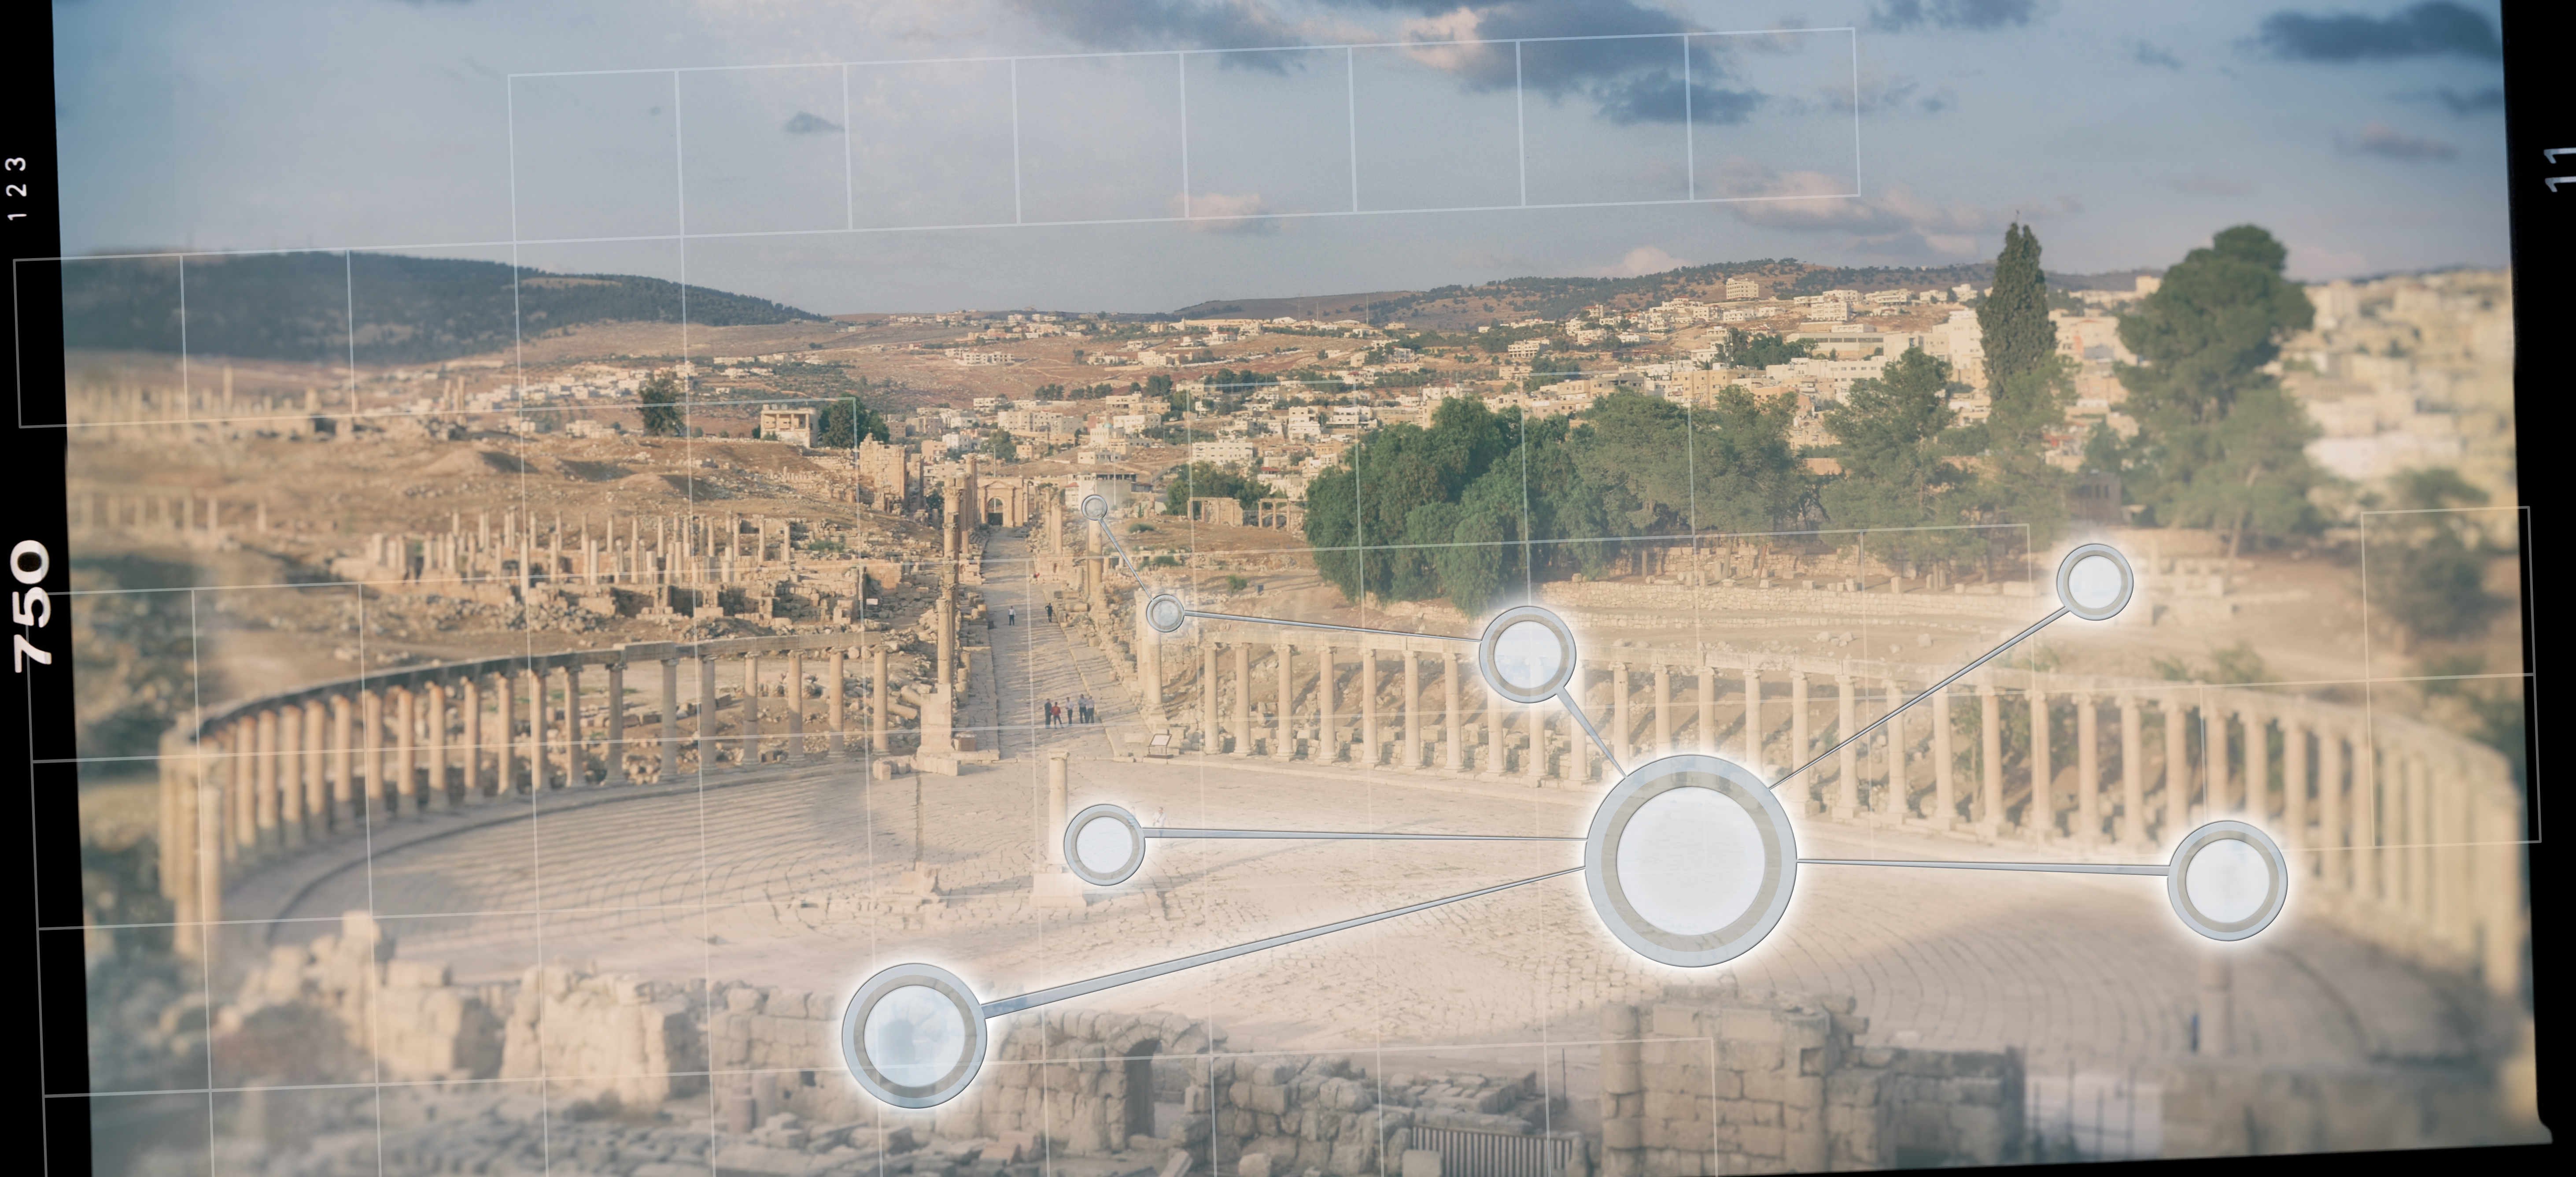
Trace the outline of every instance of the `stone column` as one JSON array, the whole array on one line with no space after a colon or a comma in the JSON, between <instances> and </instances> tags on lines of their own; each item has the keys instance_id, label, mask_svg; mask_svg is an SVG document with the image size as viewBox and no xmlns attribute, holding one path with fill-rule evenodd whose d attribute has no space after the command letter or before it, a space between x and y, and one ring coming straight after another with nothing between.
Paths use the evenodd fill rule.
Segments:
<instances>
[{"instance_id":1,"label":"stone column","mask_svg":"<svg viewBox=\"0 0 2576 1177\"><path fill-rule=\"evenodd\" d=\"M2022 824L2023 833L2028 837L2045 838L2053 836L2055 828L2053 783L2051 714L2045 688L2035 684L2028 692L2032 735L2031 760L2031 789Z\"/></svg>"},{"instance_id":2,"label":"stone column","mask_svg":"<svg viewBox=\"0 0 2576 1177\"><path fill-rule=\"evenodd\" d=\"M801 649L789 652L787 691L789 697L787 762L792 763L803 762L807 757L808 750L804 734L804 692L803 655Z\"/></svg>"},{"instance_id":3,"label":"stone column","mask_svg":"<svg viewBox=\"0 0 2576 1177\"><path fill-rule=\"evenodd\" d=\"M1749 659L1744 673L1746 694L1744 709L1745 743L1745 765L1758 779L1770 780L1766 758L1761 673L1758 667Z\"/></svg>"},{"instance_id":4,"label":"stone column","mask_svg":"<svg viewBox=\"0 0 2576 1177\"><path fill-rule=\"evenodd\" d=\"M2170 692L2161 701L2164 726L2164 827L2161 836L2165 841L2175 838L2188 828L2190 820L2192 787L2189 779L2187 702L2183 692Z\"/></svg>"},{"instance_id":5,"label":"stone column","mask_svg":"<svg viewBox=\"0 0 2576 1177\"><path fill-rule=\"evenodd\" d=\"M505 797L517 793L517 781L514 692L515 674L505 663L495 674L496 772L495 797Z\"/></svg>"},{"instance_id":6,"label":"stone column","mask_svg":"<svg viewBox=\"0 0 2576 1177\"><path fill-rule=\"evenodd\" d=\"M2431 775L2431 766L2420 748L2409 748L2405 759L2409 792L2414 806L2409 826L2411 890L2415 898L2414 910L2420 923L2429 928L2439 928L2439 905L2437 898L2443 885L2437 871L2437 848L2444 839L2435 827L2436 791Z\"/></svg>"},{"instance_id":7,"label":"stone column","mask_svg":"<svg viewBox=\"0 0 2576 1177\"><path fill-rule=\"evenodd\" d=\"M2331 891L2347 893L2350 889L2350 856L2346 825L2344 784L2347 767L2343 733L2331 725L2319 728L2320 767L2318 787L2320 807L2318 873Z\"/></svg>"},{"instance_id":8,"label":"stone column","mask_svg":"<svg viewBox=\"0 0 2576 1177\"><path fill-rule=\"evenodd\" d=\"M358 794L354 774L356 758L352 742L355 731L352 701L346 693L332 695L330 700L332 731L332 822L335 827L348 828L355 820L354 798Z\"/></svg>"},{"instance_id":9,"label":"stone column","mask_svg":"<svg viewBox=\"0 0 2576 1177\"><path fill-rule=\"evenodd\" d=\"M1252 679L1250 672L1250 642L1239 640L1232 644L1233 660L1233 672L1237 689L1232 724L1234 743L1231 754L1237 757L1249 757L1253 749L1254 739L1250 723Z\"/></svg>"},{"instance_id":10,"label":"stone column","mask_svg":"<svg viewBox=\"0 0 2576 1177\"><path fill-rule=\"evenodd\" d=\"M433 680L427 687L427 767L426 806L444 810L453 806L448 788L447 771L449 755L448 742L448 688L444 680Z\"/></svg>"},{"instance_id":11,"label":"stone column","mask_svg":"<svg viewBox=\"0 0 2576 1177\"><path fill-rule=\"evenodd\" d=\"M1670 666L1658 663L1651 670L1654 707L1654 743L1648 759L1662 756L1671 749L1673 732L1671 678Z\"/></svg>"},{"instance_id":12,"label":"stone column","mask_svg":"<svg viewBox=\"0 0 2576 1177\"><path fill-rule=\"evenodd\" d=\"M1910 816L1912 812L1908 759L1910 754L1909 715L1903 712L1908 700L1900 680L1891 675L1887 681L1888 697L1886 714L1897 716L1880 729L1886 751L1886 788L1874 814L1881 820L1896 821Z\"/></svg>"},{"instance_id":13,"label":"stone column","mask_svg":"<svg viewBox=\"0 0 2576 1177\"><path fill-rule=\"evenodd\" d=\"M360 795L361 816L371 824L381 822L393 793L387 774L384 741L387 726L388 694L382 689L366 691L363 698L362 719L364 730L363 776L364 788Z\"/></svg>"},{"instance_id":14,"label":"stone column","mask_svg":"<svg viewBox=\"0 0 2576 1177\"><path fill-rule=\"evenodd\" d=\"M238 719L226 725L223 737L229 770L227 775L228 795L227 819L232 826L225 848L226 861L237 861L257 857L259 841L256 817L259 770L257 759L257 724L255 719Z\"/></svg>"},{"instance_id":15,"label":"stone column","mask_svg":"<svg viewBox=\"0 0 2576 1177\"><path fill-rule=\"evenodd\" d=\"M488 799L482 788L482 767L484 739L481 680L479 674L468 673L461 682L463 695L461 703L462 801L468 807L482 804Z\"/></svg>"},{"instance_id":16,"label":"stone column","mask_svg":"<svg viewBox=\"0 0 2576 1177\"><path fill-rule=\"evenodd\" d=\"M1452 773L1464 771L1466 764L1459 683L1461 666L1459 653L1452 651L1441 655L1440 673L1443 682L1445 715L1444 734L1446 749L1445 766Z\"/></svg>"},{"instance_id":17,"label":"stone column","mask_svg":"<svg viewBox=\"0 0 2576 1177\"><path fill-rule=\"evenodd\" d=\"M417 773L417 750L419 719L419 691L412 686L397 688L399 699L396 735L395 766L395 783L400 802L395 812L405 816L416 816L421 810L420 784Z\"/></svg>"},{"instance_id":18,"label":"stone column","mask_svg":"<svg viewBox=\"0 0 2576 1177\"><path fill-rule=\"evenodd\" d=\"M878 753L886 753L890 747L888 732L889 706L892 688L887 678L887 643L881 641L874 646L872 655L873 675L873 709L872 750Z\"/></svg>"},{"instance_id":19,"label":"stone column","mask_svg":"<svg viewBox=\"0 0 2576 1177\"><path fill-rule=\"evenodd\" d=\"M1318 712L1317 743L1311 758L1320 763L1333 763L1340 759L1340 735L1336 728L1337 716L1335 650L1329 643L1317 647L1316 702Z\"/></svg>"},{"instance_id":20,"label":"stone column","mask_svg":"<svg viewBox=\"0 0 2576 1177\"><path fill-rule=\"evenodd\" d=\"M836 647L831 653L829 667L831 682L829 692L829 733L827 747L830 754L837 757L844 753L846 746L846 650Z\"/></svg>"},{"instance_id":21,"label":"stone column","mask_svg":"<svg viewBox=\"0 0 2576 1177\"><path fill-rule=\"evenodd\" d=\"M624 696L624 673L626 668L622 653L606 666L607 728L603 785L623 785L627 783L625 762L626 758L625 730L627 706Z\"/></svg>"},{"instance_id":22,"label":"stone column","mask_svg":"<svg viewBox=\"0 0 2576 1177\"><path fill-rule=\"evenodd\" d=\"M1945 687L1934 692L1931 707L1933 757L1935 765L1935 787L1931 820L1936 829L1949 829L1957 823L1955 768L1955 753L1950 723L1949 690Z\"/></svg>"},{"instance_id":23,"label":"stone column","mask_svg":"<svg viewBox=\"0 0 2576 1177\"><path fill-rule=\"evenodd\" d=\"M1788 673L1791 690L1792 713L1790 737L1792 745L1790 761L1784 766L1784 772L1793 771L1805 764L1813 752L1810 732L1811 708L1808 677L1805 671L1793 668ZM1801 783L1799 796L1804 797L1813 791L1811 781ZM1803 803L1798 810L1803 815L1807 810Z\"/></svg>"},{"instance_id":24,"label":"stone column","mask_svg":"<svg viewBox=\"0 0 2576 1177\"><path fill-rule=\"evenodd\" d=\"M2075 697L2077 712L2077 753L2076 842L2080 845L2090 845L2102 841L2102 816L2100 812L2101 775L2099 763L2098 699L2089 693L2078 693Z\"/></svg>"},{"instance_id":25,"label":"stone column","mask_svg":"<svg viewBox=\"0 0 2576 1177\"><path fill-rule=\"evenodd\" d=\"M698 723L695 740L699 759L699 770L702 777L714 770L718 756L715 732L715 718L717 699L716 658L703 652L697 659L698 671ZM880 659L879 697L881 717L885 690ZM882 751L882 721L880 727L880 750Z\"/></svg>"},{"instance_id":26,"label":"stone column","mask_svg":"<svg viewBox=\"0 0 2576 1177\"><path fill-rule=\"evenodd\" d=\"M311 832L317 837L344 826L334 822L330 795L327 718L327 703L322 697L308 698L303 704L304 782L304 803L305 819Z\"/></svg>"},{"instance_id":27,"label":"stone column","mask_svg":"<svg viewBox=\"0 0 2576 1177\"><path fill-rule=\"evenodd\" d=\"M1701 666L1696 672L1699 679L1697 731L1697 746L1701 754L1715 756L1719 754L1716 713L1717 697L1721 687L1721 679L1715 667Z\"/></svg>"},{"instance_id":28,"label":"stone column","mask_svg":"<svg viewBox=\"0 0 2576 1177\"><path fill-rule=\"evenodd\" d=\"M1589 782L1591 760L1596 750L1581 721L1569 715L1566 721L1569 749L1567 768L1563 779L1573 786L1580 787ZM1585 721L1589 719L1588 703L1589 677L1596 667L1578 660L1578 669L1569 683L1569 697L1575 708L1582 709Z\"/></svg>"},{"instance_id":29,"label":"stone column","mask_svg":"<svg viewBox=\"0 0 2576 1177\"><path fill-rule=\"evenodd\" d=\"M1202 629L1199 640L1203 664L1201 682L1204 737L1202 750L1209 755L1216 755L1224 751L1219 720L1220 694L1218 676L1217 645L1213 635Z\"/></svg>"},{"instance_id":30,"label":"stone column","mask_svg":"<svg viewBox=\"0 0 2576 1177\"><path fill-rule=\"evenodd\" d=\"M1286 761L1293 759L1295 742L1294 731L1293 645L1287 632L1282 631L1274 643L1276 658L1276 708L1273 755L1277 760Z\"/></svg>"},{"instance_id":31,"label":"stone column","mask_svg":"<svg viewBox=\"0 0 2576 1177\"><path fill-rule=\"evenodd\" d=\"M1522 768L1531 787L1539 787L1543 783L1548 766L1547 727L1549 703L1523 705L1523 729L1529 743Z\"/></svg>"},{"instance_id":32,"label":"stone column","mask_svg":"<svg viewBox=\"0 0 2576 1177\"><path fill-rule=\"evenodd\" d=\"M1164 708L1164 684L1161 658L1162 638L1148 622L1144 602L1139 600L1134 611L1136 630L1133 638L1143 693L1143 719L1148 725L1163 726L1169 722Z\"/></svg>"},{"instance_id":33,"label":"stone column","mask_svg":"<svg viewBox=\"0 0 2576 1177\"><path fill-rule=\"evenodd\" d=\"M1382 747L1378 715L1377 668L1377 649L1372 643L1363 642L1361 649L1361 672L1359 687L1361 697L1364 750L1355 762L1365 767L1375 768L1379 763Z\"/></svg>"},{"instance_id":34,"label":"stone column","mask_svg":"<svg viewBox=\"0 0 2576 1177\"><path fill-rule=\"evenodd\" d=\"M2145 806L2142 755L2143 744L2139 703L2135 696L2123 693L2117 699L2120 729L2122 808L2119 818L2119 841L2141 852L2149 847Z\"/></svg>"},{"instance_id":35,"label":"stone column","mask_svg":"<svg viewBox=\"0 0 2576 1177\"><path fill-rule=\"evenodd\" d=\"M563 730L565 734L565 787L587 786L589 782L587 772L587 747L580 679L580 661L568 659L563 666L566 700Z\"/></svg>"},{"instance_id":36,"label":"stone column","mask_svg":"<svg viewBox=\"0 0 2576 1177\"><path fill-rule=\"evenodd\" d=\"M760 657L756 652L743 655L741 726L739 737L742 767L749 768L761 763L761 718L758 685Z\"/></svg>"},{"instance_id":37,"label":"stone column","mask_svg":"<svg viewBox=\"0 0 2576 1177\"><path fill-rule=\"evenodd\" d=\"M1980 784L1975 818L1977 833L1990 841L2000 835L2002 820L2002 752L1999 690L1990 677L1981 680L1975 687L1980 713L1980 742L1979 746Z\"/></svg>"},{"instance_id":38,"label":"stone column","mask_svg":"<svg viewBox=\"0 0 2576 1177\"><path fill-rule=\"evenodd\" d=\"M301 774L304 758L302 754L302 707L287 703L272 712L276 717L271 756L277 767L277 824L282 846L301 847L306 841Z\"/></svg>"},{"instance_id":39,"label":"stone column","mask_svg":"<svg viewBox=\"0 0 2576 1177\"><path fill-rule=\"evenodd\" d=\"M2282 818L2283 850L2297 871L2309 870L2311 857L2304 853L2309 847L2309 753L2307 727L2295 711L2284 709L2279 717L2284 749L2283 814Z\"/></svg>"},{"instance_id":40,"label":"stone column","mask_svg":"<svg viewBox=\"0 0 2576 1177\"><path fill-rule=\"evenodd\" d=\"M2268 719L2249 704L2240 702L2236 712L2243 734L2239 752L2241 758L2238 778L2242 789L2240 810L2258 822L2270 816L2269 745Z\"/></svg>"},{"instance_id":41,"label":"stone column","mask_svg":"<svg viewBox=\"0 0 2576 1177\"><path fill-rule=\"evenodd\" d=\"M1403 660L1403 730L1404 748L1398 767L1408 771L1423 767L1423 734L1420 712L1420 657L1407 640L1399 646Z\"/></svg>"},{"instance_id":42,"label":"stone column","mask_svg":"<svg viewBox=\"0 0 2576 1177\"><path fill-rule=\"evenodd\" d=\"M661 701L660 714L659 783L673 784L678 778L678 663L677 658L660 659Z\"/></svg>"},{"instance_id":43,"label":"stone column","mask_svg":"<svg viewBox=\"0 0 2576 1177\"><path fill-rule=\"evenodd\" d=\"M1488 682L1482 685L1483 709L1483 721L1486 749L1482 775L1491 778L1498 778L1507 772L1507 758L1505 750L1503 699Z\"/></svg>"},{"instance_id":44,"label":"stone column","mask_svg":"<svg viewBox=\"0 0 2576 1177\"><path fill-rule=\"evenodd\" d=\"M546 754L548 725L547 675L542 663L532 662L527 673L529 698L527 712L529 729L527 758L532 796L545 790L550 785L549 768Z\"/></svg>"},{"instance_id":45,"label":"stone column","mask_svg":"<svg viewBox=\"0 0 2576 1177\"><path fill-rule=\"evenodd\" d=\"M1613 663L1612 671L1613 693L1612 722L1613 731L1607 741L1616 759L1625 762L1634 762L1637 757L1632 710L1633 685L1630 679L1630 667L1626 662Z\"/></svg>"},{"instance_id":46,"label":"stone column","mask_svg":"<svg viewBox=\"0 0 2576 1177\"><path fill-rule=\"evenodd\" d=\"M1856 699L1857 679L1846 671L1835 675L1838 707L1837 726L1833 737L1840 746L1836 754L1837 783L1832 815L1838 819L1848 821L1857 817L1859 806L1857 744L1847 742L1858 729Z\"/></svg>"}]
</instances>

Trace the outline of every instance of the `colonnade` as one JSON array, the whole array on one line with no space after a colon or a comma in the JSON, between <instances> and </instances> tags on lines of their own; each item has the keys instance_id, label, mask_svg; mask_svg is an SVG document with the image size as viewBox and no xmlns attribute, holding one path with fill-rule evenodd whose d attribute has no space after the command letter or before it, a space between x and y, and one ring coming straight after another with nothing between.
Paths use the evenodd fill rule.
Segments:
<instances>
[{"instance_id":1,"label":"colonnade","mask_svg":"<svg viewBox=\"0 0 2576 1177\"><path fill-rule=\"evenodd\" d=\"M683 643L642 643L607 649L411 668L325 684L237 704L164 736L159 797L160 884L179 923L219 920L225 877L379 824L557 791L682 780L685 753L698 770L891 749L895 737L885 641L834 634ZM731 733L714 720L726 703L722 686L733 687L736 715ZM847 685L855 667L873 686L865 699L853 699ZM695 663L693 690L683 693L683 664ZM807 687L808 670L819 671L819 694Z\"/></svg>"},{"instance_id":2,"label":"colonnade","mask_svg":"<svg viewBox=\"0 0 2576 1177\"><path fill-rule=\"evenodd\" d=\"M2182 832L2218 817L2254 821L2275 835L2307 880L2301 889L2384 940L2500 978L2517 975L2522 940L2521 799L2501 755L2452 733L2386 714L2253 689L2044 674L1989 666L1816 765L1789 787L1793 810L1830 820L1948 832L1988 841L2030 841L2125 860L2158 861ZM1558 704L1513 704L1484 687L1470 642L1203 622L1178 638L1138 630L1141 699L1150 722L1176 722L1204 754L1415 773L1447 773L1565 788L1604 788L1618 776ZM1626 649L1579 664L1572 690L1622 766L1690 751L1721 755L1775 781L1956 669L1678 650Z\"/></svg>"}]
</instances>

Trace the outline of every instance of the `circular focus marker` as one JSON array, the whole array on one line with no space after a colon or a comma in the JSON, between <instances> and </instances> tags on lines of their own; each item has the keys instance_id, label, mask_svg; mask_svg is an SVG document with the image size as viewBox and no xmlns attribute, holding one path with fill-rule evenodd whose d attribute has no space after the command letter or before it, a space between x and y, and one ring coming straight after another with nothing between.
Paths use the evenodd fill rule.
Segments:
<instances>
[{"instance_id":1,"label":"circular focus marker","mask_svg":"<svg viewBox=\"0 0 2576 1177\"><path fill-rule=\"evenodd\" d=\"M1154 597L1147 605L1145 614L1148 625L1158 633L1167 634L1173 633L1180 629L1187 619L1187 611L1180 601L1172 595L1167 594Z\"/></svg>"},{"instance_id":2,"label":"circular focus marker","mask_svg":"<svg viewBox=\"0 0 2576 1177\"><path fill-rule=\"evenodd\" d=\"M1098 521L1105 519L1109 513L1109 505L1104 496L1093 494L1085 497L1081 504L1081 513L1086 520Z\"/></svg>"},{"instance_id":3,"label":"circular focus marker","mask_svg":"<svg viewBox=\"0 0 2576 1177\"><path fill-rule=\"evenodd\" d=\"M1597 915L1618 940L1652 961L1684 967L1704 967L1729 961L1753 949L1779 924L1794 889L1797 854L1788 812L1772 790L1746 769L1717 757L1689 753L1656 760L1630 773L1604 797L1589 828L1584 854L1586 886Z\"/></svg>"},{"instance_id":4,"label":"circular focus marker","mask_svg":"<svg viewBox=\"0 0 2576 1177\"><path fill-rule=\"evenodd\" d=\"M1092 886L1109 887L1125 882L1141 867L1145 852L1145 839L1140 825L1128 810L1112 804L1097 804L1081 810L1068 823L1064 834L1063 855L1069 871Z\"/></svg>"},{"instance_id":5,"label":"circular focus marker","mask_svg":"<svg viewBox=\"0 0 2576 1177\"><path fill-rule=\"evenodd\" d=\"M2063 607L2083 620L2102 621L2121 613L2135 592L2135 575L2129 563L2118 550L2104 543L2087 543L2072 550L2061 563L2054 586Z\"/></svg>"},{"instance_id":6,"label":"circular focus marker","mask_svg":"<svg viewBox=\"0 0 2576 1177\"><path fill-rule=\"evenodd\" d=\"M864 981L845 1009L840 1034L845 1063L863 1090L892 1105L912 1110L945 1103L965 1088L980 1070L988 1046L986 1021L973 994L957 976L932 965L913 963L891 966Z\"/></svg>"},{"instance_id":7,"label":"circular focus marker","mask_svg":"<svg viewBox=\"0 0 2576 1177\"><path fill-rule=\"evenodd\" d=\"M1478 644L1478 663L1484 680L1504 698L1523 704L1543 702L1559 694L1576 670L1576 647L1571 631L1560 618L1542 607L1525 605L1504 611L1489 623Z\"/></svg>"},{"instance_id":8,"label":"circular focus marker","mask_svg":"<svg viewBox=\"0 0 2576 1177\"><path fill-rule=\"evenodd\" d=\"M2169 898L2177 915L2188 929L2210 939L2224 941L2244 940L2264 930L2278 917L2286 902L2291 872L2278 845L2258 827L2239 821L2222 820L2206 824L2188 833L2175 849L2167 876Z\"/></svg>"}]
</instances>

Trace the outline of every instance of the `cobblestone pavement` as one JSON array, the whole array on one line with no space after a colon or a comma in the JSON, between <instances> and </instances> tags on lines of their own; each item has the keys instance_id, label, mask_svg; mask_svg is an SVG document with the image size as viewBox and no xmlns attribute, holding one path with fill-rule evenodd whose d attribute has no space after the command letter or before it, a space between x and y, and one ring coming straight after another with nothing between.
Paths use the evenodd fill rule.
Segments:
<instances>
[{"instance_id":1,"label":"cobblestone pavement","mask_svg":"<svg viewBox=\"0 0 2576 1177\"><path fill-rule=\"evenodd\" d=\"M1041 584L1001 577L984 586L988 600L1021 616L992 635L1000 714L1034 717L1038 701L1091 692L1107 724L1053 729L1023 723L1001 733L1005 760L951 776L871 780L864 757L725 773L701 789L571 809L569 792L538 798L532 816L388 848L310 886L276 914L314 918L373 905L410 957L451 960L460 980L507 979L542 959L649 973L847 991L879 966L919 959L954 968L987 999L1577 865L1578 843L1157 842L1138 878L1071 911L1033 908L1029 875L1044 862L1044 752L1073 754L1070 808L1114 800L1150 824L1580 835L1595 793L1397 772L1327 771L1227 755L1135 764L1109 759L1108 723L1134 721L1104 657L1045 620ZM1779 931L1731 969L1745 990L1856 995L1873 1043L2029 1051L2033 1067L2125 1065L2185 1053L2203 943L2178 927L2160 879L1808 866ZM1594 1007L1710 976L1643 963L1603 932L1576 877L1566 877L1086 998L1085 1005L1204 1011L1246 1048L1342 1050L1431 1043L1463 1049L1595 1039ZM2313 1062L2465 1052L2444 983L2313 922L2301 923L2295 903L2273 932L2233 951L2240 1049L2266 1061ZM1827 857L2014 857L1956 839L1806 821L1799 826L1802 853ZM940 897L927 905L898 886L916 860L936 872Z\"/></svg>"}]
</instances>

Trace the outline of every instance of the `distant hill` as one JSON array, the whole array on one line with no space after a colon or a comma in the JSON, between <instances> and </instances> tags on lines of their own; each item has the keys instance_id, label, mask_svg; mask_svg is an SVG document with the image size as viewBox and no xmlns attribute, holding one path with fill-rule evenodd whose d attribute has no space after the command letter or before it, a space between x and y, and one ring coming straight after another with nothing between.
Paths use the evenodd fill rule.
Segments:
<instances>
[{"instance_id":1,"label":"distant hill","mask_svg":"<svg viewBox=\"0 0 2576 1177\"><path fill-rule=\"evenodd\" d=\"M1629 278L1518 277L1468 286L1455 285L1420 291L1207 301L1174 312L1181 317L1246 317L1353 318L1372 323L1403 322L1415 327L1445 329L1530 318L1563 319L1592 304L1637 309L1675 298L1720 299L1730 278L1752 278L1769 298L1815 294L1827 290L1944 289L1963 283L1987 286L1994 275L1992 262L1933 267L1829 267L1783 258L1693 266ZM2095 274L2047 274L2047 282L2057 290L2129 289L2138 275L2162 273L2150 268Z\"/></svg>"},{"instance_id":2,"label":"distant hill","mask_svg":"<svg viewBox=\"0 0 2576 1177\"><path fill-rule=\"evenodd\" d=\"M683 286L666 280L626 275L556 274L521 269L514 293L511 267L503 263L371 253L337 254L294 253L190 258L186 264L186 350L192 354L307 362L347 362L352 348L351 318L355 316L355 359L360 364L415 364L496 351L518 339L588 323L618 321L679 322ZM66 263L63 284L66 348L176 353L181 350L179 263L162 258ZM824 321L821 316L771 301L691 285L685 288L688 322L712 327Z\"/></svg>"}]
</instances>

